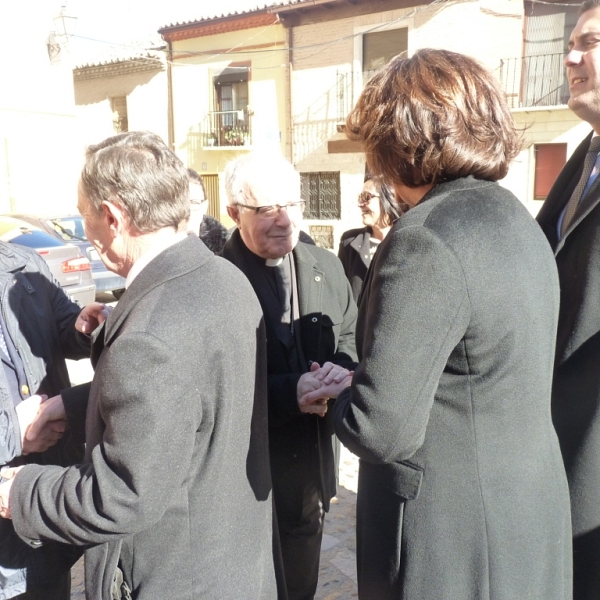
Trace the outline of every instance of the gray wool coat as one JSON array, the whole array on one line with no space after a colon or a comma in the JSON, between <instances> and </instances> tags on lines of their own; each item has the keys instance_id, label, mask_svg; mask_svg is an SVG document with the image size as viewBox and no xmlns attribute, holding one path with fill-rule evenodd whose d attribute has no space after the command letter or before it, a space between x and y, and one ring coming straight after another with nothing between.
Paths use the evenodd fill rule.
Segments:
<instances>
[{"instance_id":1,"label":"gray wool coat","mask_svg":"<svg viewBox=\"0 0 600 600\"><path fill-rule=\"evenodd\" d=\"M351 386L340 395L334 406L335 430L341 441L360 457L357 509L357 541L359 596L363 600L563 600L571 598L571 558L569 504L566 477L549 410L558 301L556 266L545 238L522 204L498 184L468 178L436 185L419 204L398 220L376 253L365 283L356 327L360 363Z\"/></svg>"},{"instance_id":2,"label":"gray wool coat","mask_svg":"<svg viewBox=\"0 0 600 600\"><path fill-rule=\"evenodd\" d=\"M554 252L559 275L561 293L552 402L552 413L566 467L571 497L574 559L574 599L579 600L597 600L600 596L600 178L596 180L582 199L574 218L562 240L558 241L557 222L563 209L579 179L591 137L591 133L575 151L561 172L537 217L539 223L547 237Z\"/></svg>"},{"instance_id":3,"label":"gray wool coat","mask_svg":"<svg viewBox=\"0 0 600 600\"><path fill-rule=\"evenodd\" d=\"M106 322L103 351L96 368L87 410L85 463L69 468L26 466L15 480L10 498L16 532L32 547L50 539L86 546L86 597L90 600L107 600L118 560L135 600L237 600L244 598L271 600L276 597L272 547L272 504L268 454L265 335L260 306L249 283L235 267L212 254L194 234L158 255L131 284Z\"/></svg>"}]
</instances>

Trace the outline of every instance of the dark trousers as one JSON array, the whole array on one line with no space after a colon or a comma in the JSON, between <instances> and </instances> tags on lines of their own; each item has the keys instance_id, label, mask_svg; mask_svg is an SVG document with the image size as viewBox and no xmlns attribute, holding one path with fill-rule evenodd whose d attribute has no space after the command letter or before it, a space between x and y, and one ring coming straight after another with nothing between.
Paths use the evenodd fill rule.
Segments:
<instances>
[{"instance_id":1,"label":"dark trousers","mask_svg":"<svg viewBox=\"0 0 600 600\"><path fill-rule=\"evenodd\" d=\"M315 596L318 579L321 543L323 531L324 510L320 494L316 487L311 484L303 487L302 498L295 498L284 489L278 489L274 482L274 496L288 600L312 600Z\"/></svg>"},{"instance_id":2,"label":"dark trousers","mask_svg":"<svg viewBox=\"0 0 600 600\"><path fill-rule=\"evenodd\" d=\"M30 590L13 598L15 600L70 600L71 584L71 577L70 572L66 573L56 577L56 583L50 587L48 586L41 588Z\"/></svg>"},{"instance_id":3,"label":"dark trousers","mask_svg":"<svg viewBox=\"0 0 600 600\"><path fill-rule=\"evenodd\" d=\"M583 534L576 536L573 541L573 571L574 587L573 600L598 600L600 597L600 527Z\"/></svg>"}]
</instances>

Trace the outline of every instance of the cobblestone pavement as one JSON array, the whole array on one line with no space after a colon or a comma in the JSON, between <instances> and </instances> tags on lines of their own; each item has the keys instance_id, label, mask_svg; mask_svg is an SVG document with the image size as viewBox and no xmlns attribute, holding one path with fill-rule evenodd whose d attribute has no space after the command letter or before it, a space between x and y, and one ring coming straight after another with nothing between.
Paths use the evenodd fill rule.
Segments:
<instances>
[{"instance_id":1,"label":"cobblestone pavement","mask_svg":"<svg viewBox=\"0 0 600 600\"><path fill-rule=\"evenodd\" d=\"M319 582L315 600L351 600L357 598L355 554L356 550L355 533L355 514L358 471L358 459L342 446L340 464L340 483L337 496L332 501L330 512L326 515L321 555ZM85 600L83 568L83 558L72 568L72 587L71 600ZM70 374L73 384L89 381L94 376L88 361L68 362Z\"/></svg>"},{"instance_id":2,"label":"cobblestone pavement","mask_svg":"<svg viewBox=\"0 0 600 600\"><path fill-rule=\"evenodd\" d=\"M340 462L340 483L337 496L332 502L330 512L326 515L323 540L321 551L321 559L318 589L314 600L349 600L358 598L356 579L356 561L355 516L357 483L358 477L358 459L342 446Z\"/></svg>"}]
</instances>

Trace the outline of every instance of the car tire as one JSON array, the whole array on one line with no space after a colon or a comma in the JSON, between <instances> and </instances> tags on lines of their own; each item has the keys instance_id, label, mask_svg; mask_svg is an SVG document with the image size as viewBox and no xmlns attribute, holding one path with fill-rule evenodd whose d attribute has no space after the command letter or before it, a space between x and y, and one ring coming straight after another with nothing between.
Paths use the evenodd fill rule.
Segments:
<instances>
[{"instance_id":1,"label":"car tire","mask_svg":"<svg viewBox=\"0 0 600 600\"><path fill-rule=\"evenodd\" d=\"M118 300L119 300L125 291L125 288L120 288L122 289L116 289L111 292L117 301Z\"/></svg>"}]
</instances>

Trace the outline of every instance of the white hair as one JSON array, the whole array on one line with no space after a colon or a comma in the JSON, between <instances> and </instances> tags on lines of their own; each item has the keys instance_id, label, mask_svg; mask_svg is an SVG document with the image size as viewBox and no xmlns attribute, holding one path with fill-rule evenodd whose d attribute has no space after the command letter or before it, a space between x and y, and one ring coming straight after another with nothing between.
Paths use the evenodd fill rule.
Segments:
<instances>
[{"instance_id":1,"label":"white hair","mask_svg":"<svg viewBox=\"0 0 600 600\"><path fill-rule=\"evenodd\" d=\"M277 204L286 204L300 199L300 176L291 163L280 155L272 153L252 152L236 158L227 164L224 174L226 192L229 205L244 204L260 205Z\"/></svg>"}]
</instances>

